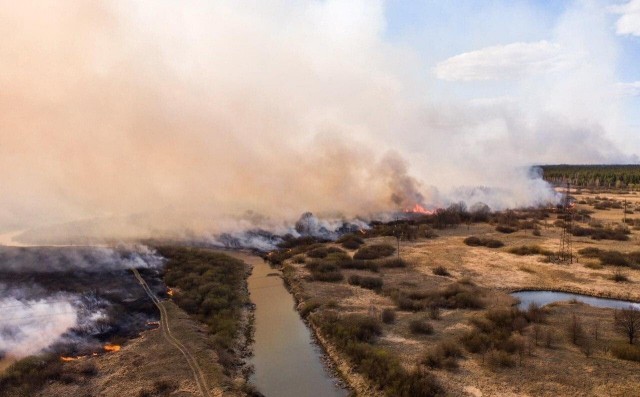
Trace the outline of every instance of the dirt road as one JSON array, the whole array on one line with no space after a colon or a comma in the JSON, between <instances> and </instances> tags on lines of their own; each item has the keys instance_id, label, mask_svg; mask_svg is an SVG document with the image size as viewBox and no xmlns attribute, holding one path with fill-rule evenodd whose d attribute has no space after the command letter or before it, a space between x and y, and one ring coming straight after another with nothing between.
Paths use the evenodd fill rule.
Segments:
<instances>
[{"instance_id":1,"label":"dirt road","mask_svg":"<svg viewBox=\"0 0 640 397\"><path fill-rule=\"evenodd\" d=\"M206 397L210 397L209 389L207 385L205 377L195 358L193 356L180 341L173 336L169 325L168 316L166 309L163 305L163 302L159 300L136 269L132 268L132 272L147 294L158 308L161 316L160 322L162 334L167 341L182 353L192 371L197 384L202 396Z\"/></svg>"}]
</instances>

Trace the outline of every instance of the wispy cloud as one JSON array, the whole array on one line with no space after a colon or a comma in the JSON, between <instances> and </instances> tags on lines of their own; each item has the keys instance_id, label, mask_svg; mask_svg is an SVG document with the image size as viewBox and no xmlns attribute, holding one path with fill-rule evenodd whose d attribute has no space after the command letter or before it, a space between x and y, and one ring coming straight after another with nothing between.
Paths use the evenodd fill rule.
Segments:
<instances>
[{"instance_id":1,"label":"wispy cloud","mask_svg":"<svg viewBox=\"0 0 640 397\"><path fill-rule=\"evenodd\" d=\"M435 72L438 78L451 81L495 80L506 79L516 79L557 70L562 70L570 63L570 59L560 45L543 40L536 42L520 42L503 45L488 47L454 56L439 63L435 68Z\"/></svg>"},{"instance_id":2,"label":"wispy cloud","mask_svg":"<svg viewBox=\"0 0 640 397\"><path fill-rule=\"evenodd\" d=\"M640 81L634 81L636 82L620 83L617 84L618 93L622 96L627 97L636 97L640 96Z\"/></svg>"},{"instance_id":3,"label":"wispy cloud","mask_svg":"<svg viewBox=\"0 0 640 397\"><path fill-rule=\"evenodd\" d=\"M630 0L629 2L618 6L611 7L612 12L621 15L616 22L616 32L620 35L629 35L640 36L640 0Z\"/></svg>"}]
</instances>

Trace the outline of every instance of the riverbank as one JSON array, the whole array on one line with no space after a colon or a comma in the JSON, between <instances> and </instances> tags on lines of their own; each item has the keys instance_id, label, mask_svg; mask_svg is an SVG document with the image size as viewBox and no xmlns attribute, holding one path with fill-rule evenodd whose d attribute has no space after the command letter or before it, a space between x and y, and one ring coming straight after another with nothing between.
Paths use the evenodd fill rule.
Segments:
<instances>
[{"instance_id":1,"label":"riverbank","mask_svg":"<svg viewBox=\"0 0 640 397\"><path fill-rule=\"evenodd\" d=\"M332 369L325 367L323 345L302 320L295 309L296 298L288 291L279 271L272 268L260 257L240 252L228 252L228 254L252 266L252 273L248 280L250 298L255 307L255 330L253 348L253 356L250 361L255 371L249 379L264 395L281 397L328 396L345 397L348 393L339 380L334 378Z\"/></svg>"},{"instance_id":2,"label":"riverbank","mask_svg":"<svg viewBox=\"0 0 640 397\"><path fill-rule=\"evenodd\" d=\"M300 277L290 265L285 265L282 272L284 282L288 290L294 298L296 303L296 309L307 326L312 330L314 337L317 342L323 349L328 359L327 363L337 376L348 385L355 397L381 397L384 395L378 391L360 374L353 370L353 366L345 356L323 335L319 327L314 323L304 316L303 309L306 303L308 305L309 295L305 293L302 281Z\"/></svg>"}]
</instances>

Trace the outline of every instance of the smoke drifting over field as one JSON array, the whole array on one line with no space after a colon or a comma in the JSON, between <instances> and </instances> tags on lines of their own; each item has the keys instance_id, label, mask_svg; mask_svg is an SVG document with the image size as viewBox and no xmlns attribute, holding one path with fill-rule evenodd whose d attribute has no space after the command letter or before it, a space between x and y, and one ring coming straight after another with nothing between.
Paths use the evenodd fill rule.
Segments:
<instances>
[{"instance_id":1,"label":"smoke drifting over field","mask_svg":"<svg viewBox=\"0 0 640 397\"><path fill-rule=\"evenodd\" d=\"M146 274L147 280L159 294L164 294L164 287L159 280L159 271L163 262L156 253L143 246L125 250L119 249L70 247L58 248L43 247L23 248L0 247L0 332L0 360L4 355L19 359L46 349L67 355L78 355L102 351L102 345L113 336L132 336L147 328L148 321L158 319L157 311L129 270L133 266Z\"/></svg>"},{"instance_id":2,"label":"smoke drifting over field","mask_svg":"<svg viewBox=\"0 0 640 397\"><path fill-rule=\"evenodd\" d=\"M394 45L385 39L384 3L368 1L284 2L190 1L137 2L119 1L92 2L70 1L19 1L0 8L0 142L2 189L0 200L0 231L41 226L90 218L110 219L84 226L86 231L117 238L207 230L214 225L225 232L224 220L237 221L248 209L275 223L285 220L292 224L303 211L349 218L405 208L417 204L443 206L457 200L482 201L495 208L532 204L554 199L547 186L516 167L551 158L539 144L531 144L539 128L573 140L577 136L594 137L579 142L597 161L617 152L597 129L585 130L573 123L564 135L562 116L521 117L511 106L483 102L470 110L461 105L440 105L428 98L431 89L423 81L416 52L402 45ZM481 138L497 123L505 131L507 147L501 148L497 137ZM512 155L500 156L501 150L514 151Z\"/></svg>"}]
</instances>

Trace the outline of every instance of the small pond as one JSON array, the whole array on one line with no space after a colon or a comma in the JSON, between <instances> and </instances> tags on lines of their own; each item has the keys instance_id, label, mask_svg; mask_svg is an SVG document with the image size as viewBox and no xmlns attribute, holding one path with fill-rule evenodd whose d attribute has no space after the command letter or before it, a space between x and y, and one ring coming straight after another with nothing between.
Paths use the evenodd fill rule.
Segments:
<instances>
[{"instance_id":1,"label":"small pond","mask_svg":"<svg viewBox=\"0 0 640 397\"><path fill-rule=\"evenodd\" d=\"M605 298L601 298L572 293L551 291L518 291L510 295L520 300L518 307L525 310L531 303L535 303L540 306L543 306L554 302L576 300L591 306L604 308L623 309L633 307L640 310L640 303L636 303L628 301Z\"/></svg>"}]
</instances>

